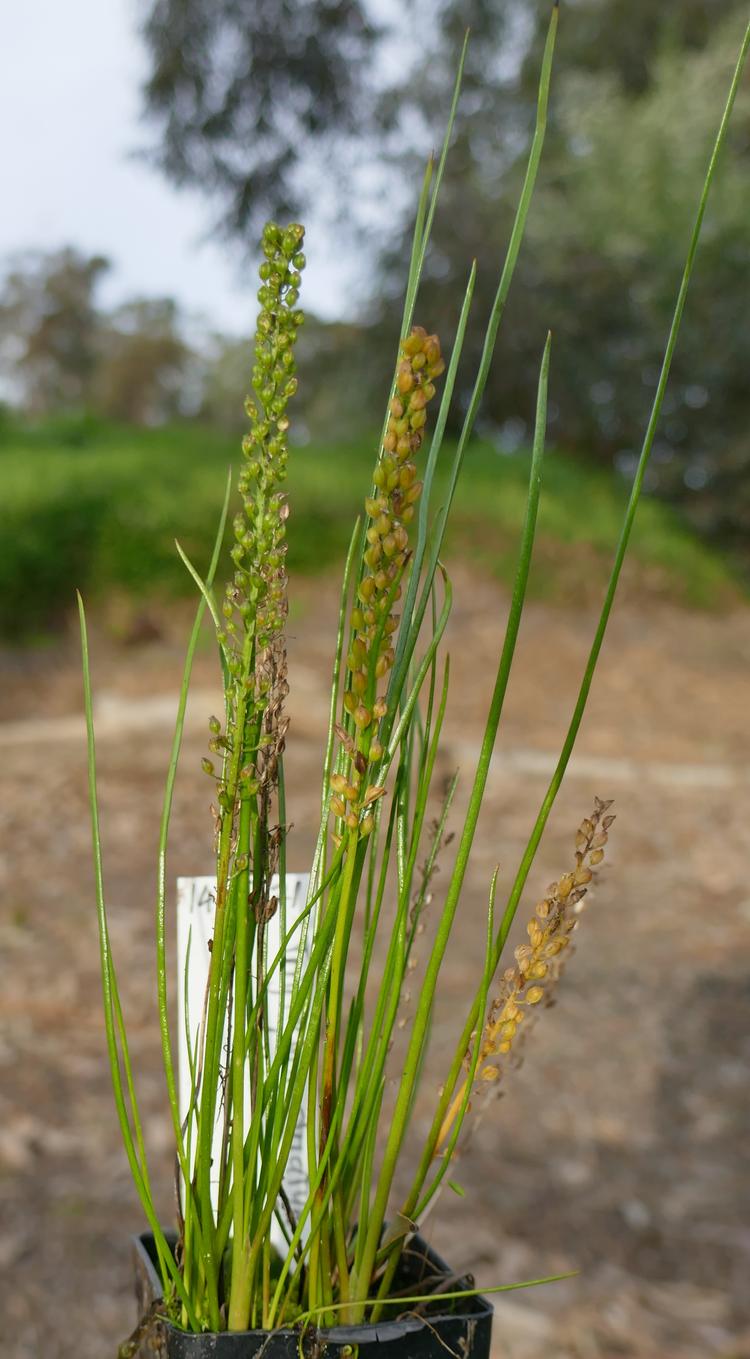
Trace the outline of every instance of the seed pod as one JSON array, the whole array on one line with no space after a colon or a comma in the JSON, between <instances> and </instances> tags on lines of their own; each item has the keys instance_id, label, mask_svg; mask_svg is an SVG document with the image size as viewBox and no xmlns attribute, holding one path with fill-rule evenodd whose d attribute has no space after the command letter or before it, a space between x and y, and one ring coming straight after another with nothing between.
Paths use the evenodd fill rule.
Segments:
<instances>
[{"instance_id":1,"label":"seed pod","mask_svg":"<svg viewBox=\"0 0 750 1359\"><path fill-rule=\"evenodd\" d=\"M591 852L589 856L589 861L592 866L595 866L602 862L604 857L604 853L602 849L596 849Z\"/></svg>"},{"instance_id":2,"label":"seed pod","mask_svg":"<svg viewBox=\"0 0 750 1359\"><path fill-rule=\"evenodd\" d=\"M531 986L525 994L526 1003L533 1005L538 1003L544 998L544 989L540 986Z\"/></svg>"},{"instance_id":3,"label":"seed pod","mask_svg":"<svg viewBox=\"0 0 750 1359\"><path fill-rule=\"evenodd\" d=\"M394 530L393 536L395 540L396 547L400 552L404 552L408 546L408 535L403 526L399 525Z\"/></svg>"},{"instance_id":4,"label":"seed pod","mask_svg":"<svg viewBox=\"0 0 750 1359\"><path fill-rule=\"evenodd\" d=\"M215 775L215 767L212 761L205 757L203 757L201 761L201 767L203 772L210 776Z\"/></svg>"},{"instance_id":5,"label":"seed pod","mask_svg":"<svg viewBox=\"0 0 750 1359\"><path fill-rule=\"evenodd\" d=\"M427 333L423 327L414 325L408 337L403 340L401 346L403 353L409 356L413 356L421 350L427 338Z\"/></svg>"},{"instance_id":6,"label":"seed pod","mask_svg":"<svg viewBox=\"0 0 750 1359\"><path fill-rule=\"evenodd\" d=\"M369 709L363 704L358 704L353 713L354 721L359 730L365 730L373 718Z\"/></svg>"},{"instance_id":7,"label":"seed pod","mask_svg":"<svg viewBox=\"0 0 750 1359\"><path fill-rule=\"evenodd\" d=\"M561 878L557 888L557 894L560 900L564 901L569 896L573 886L573 874L566 874Z\"/></svg>"},{"instance_id":8,"label":"seed pod","mask_svg":"<svg viewBox=\"0 0 750 1359\"><path fill-rule=\"evenodd\" d=\"M407 364L402 364L399 369L397 377L397 387L399 392L404 395L410 392L414 386L414 376L411 366Z\"/></svg>"},{"instance_id":9,"label":"seed pod","mask_svg":"<svg viewBox=\"0 0 750 1359\"><path fill-rule=\"evenodd\" d=\"M331 809L337 817L343 817L346 813L346 807L344 801L339 797L335 796L331 798Z\"/></svg>"},{"instance_id":10,"label":"seed pod","mask_svg":"<svg viewBox=\"0 0 750 1359\"><path fill-rule=\"evenodd\" d=\"M370 814L369 814L363 818L360 827L361 833L363 837L369 836L374 828L374 817Z\"/></svg>"}]
</instances>

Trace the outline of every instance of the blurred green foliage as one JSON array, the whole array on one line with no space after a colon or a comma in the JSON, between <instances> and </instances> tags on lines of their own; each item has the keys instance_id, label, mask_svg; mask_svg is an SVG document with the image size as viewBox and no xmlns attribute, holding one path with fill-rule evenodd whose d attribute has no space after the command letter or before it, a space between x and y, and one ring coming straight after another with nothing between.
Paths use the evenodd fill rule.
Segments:
<instances>
[{"instance_id":1,"label":"blurred green foliage","mask_svg":"<svg viewBox=\"0 0 750 1359\"><path fill-rule=\"evenodd\" d=\"M104 602L113 591L137 600L167 601L192 594L194 587L174 548L175 536L200 570L209 556L223 492L225 468L238 460L235 440L194 424L150 430L125 429L69 419L23 431L6 427L0 439L0 476L4 488L0 514L0 632L7 638L37 637L64 621L78 586L91 602ZM612 475L553 451L548 458L531 588L535 596L584 605L598 597L620 524L625 492ZM290 462L289 566L293 574L311 574L341 562L372 463L375 438L341 445L295 447ZM495 572L506 584L512 578L528 468L527 454L504 455L487 443L470 447L456 501L447 565L469 562ZM632 546L631 579L642 593L704 607L736 602L741 593L727 565L688 531L669 508L648 500L642 507Z\"/></svg>"}]
</instances>

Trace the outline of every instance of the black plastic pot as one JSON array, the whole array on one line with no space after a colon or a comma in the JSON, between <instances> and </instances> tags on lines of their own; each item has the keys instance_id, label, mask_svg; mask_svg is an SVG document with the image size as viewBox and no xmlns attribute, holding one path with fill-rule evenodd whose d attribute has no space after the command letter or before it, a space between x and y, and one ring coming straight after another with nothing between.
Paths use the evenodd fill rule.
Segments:
<instances>
[{"instance_id":1,"label":"black plastic pot","mask_svg":"<svg viewBox=\"0 0 750 1359\"><path fill-rule=\"evenodd\" d=\"M358 1352L360 1359L445 1359L451 1355L459 1359L489 1359L493 1306L480 1296L454 1302L455 1311L440 1311L433 1303L428 1319L406 1314L400 1319L359 1326L342 1326L325 1329L306 1328L302 1340L302 1352L306 1359L349 1359ZM263 1359L300 1359L300 1334L294 1330L259 1331L190 1335L164 1323L141 1348L142 1357L166 1359L250 1359L263 1352ZM446 1263L418 1236L413 1237L404 1252L402 1268L396 1282L401 1291L413 1287L415 1295L420 1292L420 1281L428 1276L434 1281L436 1275L455 1279ZM141 1317L161 1295L161 1283L155 1265L156 1256L150 1232L132 1239L137 1299ZM463 1279L452 1284L455 1291L471 1285Z\"/></svg>"}]
</instances>

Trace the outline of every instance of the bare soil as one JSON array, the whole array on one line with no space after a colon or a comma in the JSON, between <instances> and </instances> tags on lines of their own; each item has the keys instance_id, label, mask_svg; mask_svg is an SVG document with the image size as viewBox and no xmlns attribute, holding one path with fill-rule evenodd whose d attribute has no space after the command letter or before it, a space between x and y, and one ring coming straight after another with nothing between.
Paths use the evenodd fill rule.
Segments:
<instances>
[{"instance_id":1,"label":"bare soil","mask_svg":"<svg viewBox=\"0 0 750 1359\"><path fill-rule=\"evenodd\" d=\"M597 795L617 798L611 849L555 1008L543 1015L504 1097L488 1111L455 1171L466 1197L446 1195L424 1229L444 1255L487 1285L578 1269L572 1281L506 1295L497 1304L497 1359L735 1359L750 1355L750 885L750 723L750 611L714 618L643 602L615 612L574 761L546 832L521 913L526 918L539 890L568 867L575 828ZM0 1311L5 1359L105 1359L136 1322L127 1239L142 1223L116 1126L103 1042L78 668L74 644L64 640L44 653L5 655L2 666L0 860ZM100 780L111 925L153 1167L165 1220L171 1217L170 1145L154 1006L153 883L160 794L171 734L169 716L181 665L177 621L134 629L152 639L124 646L94 632L94 677L98 692ZM594 621L590 615L534 605L528 611L456 937L445 967L445 997L434 1027L418 1121L423 1126L481 956L487 888L496 861L508 882L525 842L572 706ZM335 604L334 586L320 582L297 593L291 630L290 867L305 867L313 838ZM460 765L469 784L508 602L490 581L468 576L455 582L459 607L451 624L452 699L443 766ZM173 823L171 874L210 872L209 798L198 768L219 686L209 648L199 656Z\"/></svg>"}]
</instances>

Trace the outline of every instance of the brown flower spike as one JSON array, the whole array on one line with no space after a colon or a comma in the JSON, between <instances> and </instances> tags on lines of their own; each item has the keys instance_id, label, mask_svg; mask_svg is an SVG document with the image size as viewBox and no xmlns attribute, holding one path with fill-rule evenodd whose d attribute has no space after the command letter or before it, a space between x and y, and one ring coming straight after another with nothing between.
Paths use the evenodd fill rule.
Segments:
<instances>
[{"instance_id":1,"label":"brown flower spike","mask_svg":"<svg viewBox=\"0 0 750 1359\"><path fill-rule=\"evenodd\" d=\"M574 867L550 887L527 926L528 941L514 949L515 965L504 972L499 996L492 1002L482 1036L476 1078L479 1083L495 1083L501 1076L499 1060L508 1057L518 1045L521 1025L526 1034L531 1016L552 1002L554 989L563 969L566 953L581 913L583 900L594 877L594 870L603 860L609 830L615 817L607 814L612 802L596 798L593 813L582 822L576 834ZM466 1093L468 1076L458 1090L445 1117L438 1141L437 1155L443 1150Z\"/></svg>"}]
</instances>

